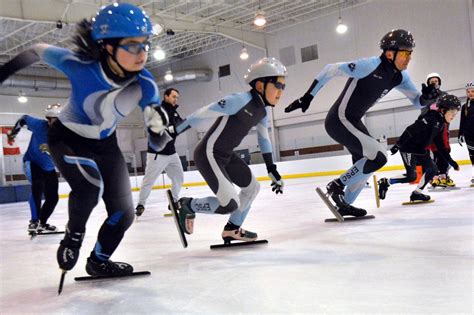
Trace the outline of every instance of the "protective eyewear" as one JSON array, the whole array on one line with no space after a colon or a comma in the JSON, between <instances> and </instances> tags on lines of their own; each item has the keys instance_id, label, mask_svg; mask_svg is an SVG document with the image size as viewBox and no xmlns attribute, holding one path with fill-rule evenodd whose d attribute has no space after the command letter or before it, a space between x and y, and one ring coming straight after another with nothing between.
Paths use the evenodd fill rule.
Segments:
<instances>
[{"instance_id":1,"label":"protective eyewear","mask_svg":"<svg viewBox=\"0 0 474 315\"><path fill-rule=\"evenodd\" d=\"M413 51L405 50L401 50L397 52L399 53L398 54L403 57L407 58L407 57L411 56L411 55Z\"/></svg>"},{"instance_id":2,"label":"protective eyewear","mask_svg":"<svg viewBox=\"0 0 474 315\"><path fill-rule=\"evenodd\" d=\"M121 45L118 45L118 47L123 49L132 54L133 54L137 55L141 53L142 50L146 52L148 52L150 49L151 43L148 41L147 41L143 43L133 43Z\"/></svg>"},{"instance_id":3,"label":"protective eyewear","mask_svg":"<svg viewBox=\"0 0 474 315\"><path fill-rule=\"evenodd\" d=\"M272 83L275 87L276 89L281 90L285 90L286 86L286 84L281 83L277 81L278 82L272 82Z\"/></svg>"}]
</instances>

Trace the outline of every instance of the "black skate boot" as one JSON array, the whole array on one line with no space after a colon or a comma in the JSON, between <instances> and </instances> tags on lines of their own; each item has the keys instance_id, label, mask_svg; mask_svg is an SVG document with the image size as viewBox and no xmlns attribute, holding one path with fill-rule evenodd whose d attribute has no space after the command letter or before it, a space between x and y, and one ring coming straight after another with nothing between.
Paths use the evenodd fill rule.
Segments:
<instances>
[{"instance_id":1,"label":"black skate boot","mask_svg":"<svg viewBox=\"0 0 474 315\"><path fill-rule=\"evenodd\" d=\"M27 231L30 233L36 233L39 223L39 221L35 221L31 220L30 219Z\"/></svg>"},{"instance_id":2,"label":"black skate boot","mask_svg":"<svg viewBox=\"0 0 474 315\"><path fill-rule=\"evenodd\" d=\"M386 194L390 185L387 178L382 178L377 182L378 184L378 190L379 198L382 200L384 200L386 196Z\"/></svg>"},{"instance_id":3,"label":"black skate boot","mask_svg":"<svg viewBox=\"0 0 474 315\"><path fill-rule=\"evenodd\" d=\"M416 192L418 191L413 191L410 197L410 201L413 202L417 201L421 201L425 202L430 200L432 198L428 195L426 195L422 193Z\"/></svg>"},{"instance_id":4,"label":"black skate boot","mask_svg":"<svg viewBox=\"0 0 474 315\"><path fill-rule=\"evenodd\" d=\"M57 253L57 260L60 268L64 270L71 270L75 265L78 259L80 250L85 233L71 232L66 225L65 235L64 239L60 243Z\"/></svg>"},{"instance_id":5,"label":"black skate boot","mask_svg":"<svg viewBox=\"0 0 474 315\"><path fill-rule=\"evenodd\" d=\"M46 224L40 223L37 230L38 233L49 232L54 232L58 231L57 227L56 226L45 223Z\"/></svg>"},{"instance_id":6,"label":"black skate boot","mask_svg":"<svg viewBox=\"0 0 474 315\"><path fill-rule=\"evenodd\" d=\"M195 214L192 210L190 204L192 198L188 198L184 197L178 200L177 204L178 208L177 210L178 214L178 218L179 224L184 232L187 234L191 234L193 233Z\"/></svg>"},{"instance_id":7,"label":"black skate boot","mask_svg":"<svg viewBox=\"0 0 474 315\"><path fill-rule=\"evenodd\" d=\"M114 262L110 260L102 261L97 260L93 258L93 254L91 252L91 257L87 258L86 271L89 275L94 277L103 276L115 277L128 276L133 274L133 267L129 264L122 262Z\"/></svg>"},{"instance_id":8,"label":"black skate boot","mask_svg":"<svg viewBox=\"0 0 474 315\"><path fill-rule=\"evenodd\" d=\"M327 189L327 193L333 200L338 208L348 207L350 206L344 199L344 186L340 180L339 179L335 179L327 184L326 189Z\"/></svg>"},{"instance_id":9,"label":"black skate boot","mask_svg":"<svg viewBox=\"0 0 474 315\"><path fill-rule=\"evenodd\" d=\"M347 216L362 217L367 215L367 211L363 209L355 207L351 205L347 205L349 206L341 207L338 210L338 212L343 216Z\"/></svg>"},{"instance_id":10,"label":"black skate boot","mask_svg":"<svg viewBox=\"0 0 474 315\"><path fill-rule=\"evenodd\" d=\"M135 213L137 217L141 216L145 210L144 206L140 204L138 204L136 208L136 212Z\"/></svg>"}]
</instances>

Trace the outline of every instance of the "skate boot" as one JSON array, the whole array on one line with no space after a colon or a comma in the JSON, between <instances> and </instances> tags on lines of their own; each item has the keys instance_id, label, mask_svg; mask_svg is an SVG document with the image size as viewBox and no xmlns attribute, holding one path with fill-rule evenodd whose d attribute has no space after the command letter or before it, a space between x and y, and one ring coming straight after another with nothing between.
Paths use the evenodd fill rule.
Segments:
<instances>
[{"instance_id":1,"label":"skate boot","mask_svg":"<svg viewBox=\"0 0 474 315\"><path fill-rule=\"evenodd\" d=\"M349 206L339 207L338 212L343 216L347 216L362 217L366 215L367 215L367 211L363 209L355 207L351 205L347 205Z\"/></svg>"},{"instance_id":2,"label":"skate boot","mask_svg":"<svg viewBox=\"0 0 474 315\"><path fill-rule=\"evenodd\" d=\"M455 184L453 180L448 176L447 178L446 176L445 183L448 188L449 187L455 187Z\"/></svg>"},{"instance_id":3,"label":"skate boot","mask_svg":"<svg viewBox=\"0 0 474 315\"><path fill-rule=\"evenodd\" d=\"M417 201L421 201L425 202L430 200L431 199L429 195L426 195L422 193L415 191L413 191L410 197L410 201L413 202Z\"/></svg>"},{"instance_id":4,"label":"skate boot","mask_svg":"<svg viewBox=\"0 0 474 315\"><path fill-rule=\"evenodd\" d=\"M379 198L382 200L384 200L386 196L387 190L388 192L388 187L390 186L389 182L387 178L380 178L382 179L378 180L378 190Z\"/></svg>"},{"instance_id":5,"label":"skate boot","mask_svg":"<svg viewBox=\"0 0 474 315\"><path fill-rule=\"evenodd\" d=\"M88 257L85 269L88 274L95 277L100 276L114 276L118 277L131 275L133 272L133 267L129 264L122 262L114 262L110 260L102 261L96 260L92 257Z\"/></svg>"},{"instance_id":6,"label":"skate boot","mask_svg":"<svg viewBox=\"0 0 474 315\"><path fill-rule=\"evenodd\" d=\"M37 230L38 233L47 232L56 232L58 230L57 227L46 223L44 224L40 223Z\"/></svg>"},{"instance_id":7,"label":"skate boot","mask_svg":"<svg viewBox=\"0 0 474 315\"><path fill-rule=\"evenodd\" d=\"M239 227L239 228L235 229L226 225L222 233L222 237L224 241L225 244L229 244L232 241L237 241L235 240L247 242L255 241L258 237L257 233L247 231Z\"/></svg>"},{"instance_id":8,"label":"skate boot","mask_svg":"<svg viewBox=\"0 0 474 315\"><path fill-rule=\"evenodd\" d=\"M60 268L64 270L71 270L75 265L78 259L80 249L85 233L71 232L66 225L65 235L64 239L60 243L60 245L57 251L57 260Z\"/></svg>"},{"instance_id":9,"label":"skate boot","mask_svg":"<svg viewBox=\"0 0 474 315\"><path fill-rule=\"evenodd\" d=\"M431 183L431 185L433 188L440 187L440 185L441 183L439 178L434 178Z\"/></svg>"},{"instance_id":10,"label":"skate boot","mask_svg":"<svg viewBox=\"0 0 474 315\"><path fill-rule=\"evenodd\" d=\"M137 217L141 216L145 210L144 206L140 204L138 204L135 210L137 211L135 213Z\"/></svg>"},{"instance_id":11,"label":"skate boot","mask_svg":"<svg viewBox=\"0 0 474 315\"><path fill-rule=\"evenodd\" d=\"M180 226L186 234L191 234L193 233L194 225L195 214L192 210L190 204L192 198L188 198L184 197L178 200L177 205L178 218Z\"/></svg>"},{"instance_id":12,"label":"skate boot","mask_svg":"<svg viewBox=\"0 0 474 315\"><path fill-rule=\"evenodd\" d=\"M36 232L39 224L39 221L35 221L31 220L30 219L27 231L30 233Z\"/></svg>"},{"instance_id":13,"label":"skate boot","mask_svg":"<svg viewBox=\"0 0 474 315\"><path fill-rule=\"evenodd\" d=\"M339 179L335 179L327 184L326 189L327 189L327 193L333 200L338 208L341 208L350 206L344 199L344 186Z\"/></svg>"}]
</instances>

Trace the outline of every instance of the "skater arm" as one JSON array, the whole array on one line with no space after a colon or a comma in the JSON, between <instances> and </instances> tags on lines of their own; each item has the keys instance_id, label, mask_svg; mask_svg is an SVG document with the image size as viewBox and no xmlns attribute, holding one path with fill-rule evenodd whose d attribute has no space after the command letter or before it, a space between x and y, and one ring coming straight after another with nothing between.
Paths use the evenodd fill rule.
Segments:
<instances>
[{"instance_id":1,"label":"skater arm","mask_svg":"<svg viewBox=\"0 0 474 315\"><path fill-rule=\"evenodd\" d=\"M435 89L431 86L429 87L423 86L423 93L417 90L413 82L406 71L402 71L402 82L395 88L404 94L411 102L415 107L419 109L430 105L435 102L438 95L439 91Z\"/></svg>"},{"instance_id":2,"label":"skater arm","mask_svg":"<svg viewBox=\"0 0 474 315\"><path fill-rule=\"evenodd\" d=\"M465 120L465 114L467 106L467 102L462 106L461 111L460 120L460 124L458 138L459 140L459 138L464 136Z\"/></svg>"},{"instance_id":3,"label":"skater arm","mask_svg":"<svg viewBox=\"0 0 474 315\"><path fill-rule=\"evenodd\" d=\"M454 161L450 155L450 153L446 150L443 139L443 133L441 130L441 132L437 134L434 138L434 142L439 153L441 158L450 165L456 170L459 170L459 166L456 161Z\"/></svg>"},{"instance_id":4,"label":"skater arm","mask_svg":"<svg viewBox=\"0 0 474 315\"><path fill-rule=\"evenodd\" d=\"M79 61L79 58L70 50L42 43L37 43L14 57L0 68L0 83L4 82L9 77L15 73L41 60L57 70L61 71L69 77L73 74L74 67L66 66L66 61L71 60Z\"/></svg>"},{"instance_id":5,"label":"skater arm","mask_svg":"<svg viewBox=\"0 0 474 315\"><path fill-rule=\"evenodd\" d=\"M26 119L26 117L30 117L28 115L24 115L18 119L15 124L13 128L7 133L7 137L9 142L12 142L20 131L23 126L27 124Z\"/></svg>"},{"instance_id":6,"label":"skater arm","mask_svg":"<svg viewBox=\"0 0 474 315\"><path fill-rule=\"evenodd\" d=\"M183 132L189 128L194 127L200 122L206 119L213 119L217 118L221 116L230 116L235 114L251 101L252 95L248 92L246 93L240 93L232 94L217 102L215 102L201 108L192 114L185 118L183 122L176 127L177 135Z\"/></svg>"},{"instance_id":7,"label":"skater arm","mask_svg":"<svg viewBox=\"0 0 474 315\"><path fill-rule=\"evenodd\" d=\"M291 112L301 107L303 113L309 108L311 102L320 89L334 77L342 77L357 78L357 79L365 77L375 70L381 62L380 57L369 57L371 58L366 58L348 62L343 62L331 64L327 64L323 69L316 77L307 91L301 98L297 99L285 108L285 112Z\"/></svg>"}]
</instances>

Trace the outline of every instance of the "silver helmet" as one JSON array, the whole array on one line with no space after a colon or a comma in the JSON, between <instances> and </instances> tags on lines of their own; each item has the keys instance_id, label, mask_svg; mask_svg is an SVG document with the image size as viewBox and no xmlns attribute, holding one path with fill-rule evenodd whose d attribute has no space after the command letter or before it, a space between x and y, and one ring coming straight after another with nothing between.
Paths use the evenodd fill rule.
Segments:
<instances>
[{"instance_id":1,"label":"silver helmet","mask_svg":"<svg viewBox=\"0 0 474 315\"><path fill-rule=\"evenodd\" d=\"M244 77L246 83L250 83L256 79L260 78L280 76L286 77L288 75L286 67L278 60L272 57L271 58L265 57L252 64L248 70Z\"/></svg>"}]
</instances>

